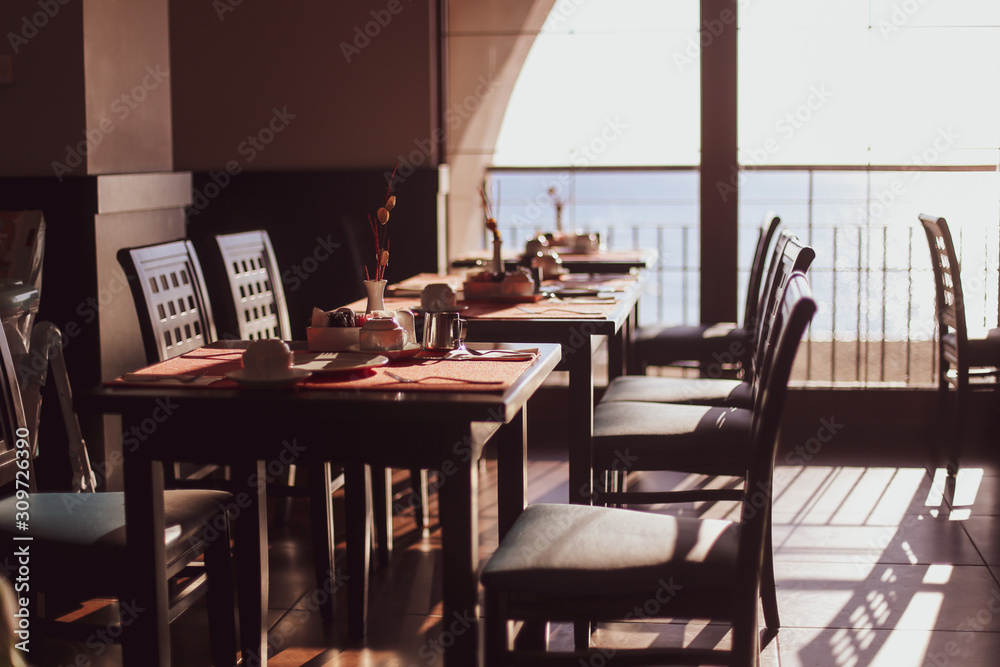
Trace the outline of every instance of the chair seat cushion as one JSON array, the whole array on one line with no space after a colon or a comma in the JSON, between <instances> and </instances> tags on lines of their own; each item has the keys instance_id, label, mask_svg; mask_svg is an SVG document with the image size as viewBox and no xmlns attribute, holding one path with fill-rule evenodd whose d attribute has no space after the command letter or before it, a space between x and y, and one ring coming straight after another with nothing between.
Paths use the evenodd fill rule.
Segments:
<instances>
[{"instance_id":1,"label":"chair seat cushion","mask_svg":"<svg viewBox=\"0 0 1000 667\"><path fill-rule=\"evenodd\" d=\"M32 566L51 568L67 567L77 572L121 573L125 563L125 515L124 494L119 492L94 493L36 493L29 496L30 510L29 531L17 534L32 536ZM166 562L171 563L200 541L213 539L222 533L226 523L214 520L232 504L232 496L228 492L207 490L168 490L164 495ZM9 497L0 501L0 535L11 535L15 525L15 498Z\"/></svg>"},{"instance_id":2,"label":"chair seat cushion","mask_svg":"<svg viewBox=\"0 0 1000 667\"><path fill-rule=\"evenodd\" d=\"M620 376L611 382L601 399L602 402L626 401L641 401L663 403L674 403L749 408L753 407L752 383L736 380L704 378L675 378L648 376Z\"/></svg>"},{"instance_id":3,"label":"chair seat cushion","mask_svg":"<svg viewBox=\"0 0 1000 667\"><path fill-rule=\"evenodd\" d=\"M1000 367L1000 329L991 329L983 338L969 338L966 350L967 354L967 362L970 367L988 367L993 366ZM943 338L945 345L953 349L955 345L955 333L948 333Z\"/></svg>"},{"instance_id":4,"label":"chair seat cushion","mask_svg":"<svg viewBox=\"0 0 1000 667\"><path fill-rule=\"evenodd\" d=\"M528 507L517 520L483 570L481 577L485 586L509 592L562 596L634 595L646 598L663 586L662 579L682 586L717 590L732 587L735 581L739 531L738 523L720 520L703 520L604 507L558 504L539 504Z\"/></svg>"},{"instance_id":5,"label":"chair seat cushion","mask_svg":"<svg viewBox=\"0 0 1000 667\"><path fill-rule=\"evenodd\" d=\"M715 475L746 475L750 456L749 446L753 414L751 410L737 408L619 401L599 404L595 409L593 447L595 469L600 470L667 470Z\"/></svg>"},{"instance_id":6,"label":"chair seat cushion","mask_svg":"<svg viewBox=\"0 0 1000 667\"><path fill-rule=\"evenodd\" d=\"M669 365L684 361L696 361L706 364L732 364L737 362L748 353L750 340L747 332L733 323L718 323L692 326L641 327L637 330L633 345L634 353L642 363L650 365Z\"/></svg>"}]
</instances>

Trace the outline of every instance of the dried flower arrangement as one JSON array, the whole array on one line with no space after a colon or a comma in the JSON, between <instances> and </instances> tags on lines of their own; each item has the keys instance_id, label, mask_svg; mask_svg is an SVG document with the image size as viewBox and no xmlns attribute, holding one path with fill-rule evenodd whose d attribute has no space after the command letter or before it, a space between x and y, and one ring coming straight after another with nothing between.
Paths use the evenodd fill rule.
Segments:
<instances>
[{"instance_id":1,"label":"dried flower arrangement","mask_svg":"<svg viewBox=\"0 0 1000 667\"><path fill-rule=\"evenodd\" d=\"M385 269L389 260L389 241L387 225L390 215L396 204L396 196L391 194L394 177L399 165L397 164L393 171L388 183L385 202L377 211L375 221L369 214L368 219L374 238L375 246L375 265L374 278L372 278L367 266L365 266L366 279L378 281L384 280Z\"/></svg>"},{"instance_id":2,"label":"dried flower arrangement","mask_svg":"<svg viewBox=\"0 0 1000 667\"><path fill-rule=\"evenodd\" d=\"M556 230L558 234L562 234L563 230L562 225L562 213L565 202L558 196L559 192L555 186L550 186L548 189L548 193L552 200L555 208L556 218Z\"/></svg>"}]
</instances>

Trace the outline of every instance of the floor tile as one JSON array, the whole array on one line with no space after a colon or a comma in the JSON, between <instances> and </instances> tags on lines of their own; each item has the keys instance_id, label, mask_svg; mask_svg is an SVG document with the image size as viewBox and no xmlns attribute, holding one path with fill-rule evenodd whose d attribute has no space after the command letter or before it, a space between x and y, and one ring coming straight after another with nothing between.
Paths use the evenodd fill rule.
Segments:
<instances>
[{"instance_id":1,"label":"floor tile","mask_svg":"<svg viewBox=\"0 0 1000 667\"><path fill-rule=\"evenodd\" d=\"M961 522L981 555L988 565L1000 565L1000 516L973 516Z\"/></svg>"},{"instance_id":2,"label":"floor tile","mask_svg":"<svg viewBox=\"0 0 1000 667\"><path fill-rule=\"evenodd\" d=\"M786 627L780 630L777 640L781 667L812 667L842 665L879 667L993 667L1000 652L1000 634L979 632L929 631L909 630L843 629L792 628Z\"/></svg>"},{"instance_id":3,"label":"floor tile","mask_svg":"<svg viewBox=\"0 0 1000 667\"><path fill-rule=\"evenodd\" d=\"M268 549L269 571L269 594L268 603L270 608L279 609L288 609L297 603L304 594L315 589L317 584L314 572L309 542L307 540L300 546L272 546Z\"/></svg>"},{"instance_id":4,"label":"floor tile","mask_svg":"<svg viewBox=\"0 0 1000 667\"><path fill-rule=\"evenodd\" d=\"M989 474L983 474L982 469L960 469L955 491L955 508L967 508L970 515L979 516L1000 516L1000 476Z\"/></svg>"},{"instance_id":5,"label":"floor tile","mask_svg":"<svg viewBox=\"0 0 1000 667\"><path fill-rule=\"evenodd\" d=\"M607 654L612 654L615 650L629 648L676 647L728 650L731 646L731 634L727 625L707 623L703 621L677 622L645 622L602 623L595 630L592 637L592 645L607 650ZM571 624L556 624L550 629L549 644L551 650L568 651L573 649L573 628ZM761 650L761 667L778 667L778 643L772 640ZM583 663L584 665L601 663L599 658Z\"/></svg>"},{"instance_id":6,"label":"floor tile","mask_svg":"<svg viewBox=\"0 0 1000 667\"><path fill-rule=\"evenodd\" d=\"M904 515L925 513L928 509L940 507L943 503L932 493L932 480L923 468L806 467L781 466L776 468L773 495L775 512L799 514L814 522L835 521L839 515L866 515L879 522L886 523L899 521Z\"/></svg>"},{"instance_id":7,"label":"floor tile","mask_svg":"<svg viewBox=\"0 0 1000 667\"><path fill-rule=\"evenodd\" d=\"M1000 610L1000 589L988 568L975 566L820 563L781 562L776 564L779 609L784 627L817 628L856 628L953 631L962 629L964 623L982 613L990 616L979 626L992 632L1000 631L1000 615L990 609Z\"/></svg>"},{"instance_id":8,"label":"floor tile","mask_svg":"<svg viewBox=\"0 0 1000 667\"><path fill-rule=\"evenodd\" d=\"M951 520L948 516L938 517L907 514L897 523L873 520L868 516L838 512L829 522L815 523L794 515L775 513L772 518L772 530L775 560L782 561L860 563L882 563L915 564L947 563L958 565L984 565L983 560L967 534L964 522Z\"/></svg>"}]
</instances>

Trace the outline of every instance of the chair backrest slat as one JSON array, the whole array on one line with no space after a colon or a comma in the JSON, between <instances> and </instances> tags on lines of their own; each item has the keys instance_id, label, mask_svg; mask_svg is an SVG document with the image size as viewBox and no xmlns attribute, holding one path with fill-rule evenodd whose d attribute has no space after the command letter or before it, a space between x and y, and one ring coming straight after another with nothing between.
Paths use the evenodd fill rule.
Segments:
<instances>
[{"instance_id":1,"label":"chair backrest slat","mask_svg":"<svg viewBox=\"0 0 1000 667\"><path fill-rule=\"evenodd\" d=\"M759 236L750 271L746 303L744 312L743 327L747 332L754 332L756 328L756 320L761 304L761 290L765 277L765 266L768 256L768 250L781 222L780 217L770 211L764 217L764 223Z\"/></svg>"},{"instance_id":2,"label":"chair backrest slat","mask_svg":"<svg viewBox=\"0 0 1000 667\"><path fill-rule=\"evenodd\" d=\"M960 273L960 267L949 226L944 218L920 214L919 219L924 229L928 243L934 275L937 317L940 337L953 332L958 340L957 348L960 356L968 339L963 291Z\"/></svg>"},{"instance_id":3,"label":"chair backrest slat","mask_svg":"<svg viewBox=\"0 0 1000 667\"><path fill-rule=\"evenodd\" d=\"M238 332L241 339L248 340L275 338L289 340L291 336L287 305L280 275L272 246L267 232L262 229L246 232L215 236L236 311Z\"/></svg>"},{"instance_id":4,"label":"chair backrest slat","mask_svg":"<svg viewBox=\"0 0 1000 667\"><path fill-rule=\"evenodd\" d=\"M135 248L123 248L118 253L118 259L128 278L137 310L148 362L153 363L174 357L215 341L216 333L211 307L197 255L190 241L178 240L171 242Z\"/></svg>"},{"instance_id":5,"label":"chair backrest slat","mask_svg":"<svg viewBox=\"0 0 1000 667\"><path fill-rule=\"evenodd\" d=\"M815 252L811 247L803 245L795 235L786 230L781 232L775 247L761 299L762 306L757 318L756 329L753 339L756 349L753 361L754 380L759 382L761 373L767 366L763 362L770 331L775 315L775 308L790 276L795 272L806 273L815 257Z\"/></svg>"}]
</instances>

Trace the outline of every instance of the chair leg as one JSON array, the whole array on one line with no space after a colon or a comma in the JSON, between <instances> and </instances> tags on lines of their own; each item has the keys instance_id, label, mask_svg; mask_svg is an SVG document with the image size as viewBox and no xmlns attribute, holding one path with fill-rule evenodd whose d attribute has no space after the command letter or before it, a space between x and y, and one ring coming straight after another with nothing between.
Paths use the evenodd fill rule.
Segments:
<instances>
[{"instance_id":1,"label":"chair leg","mask_svg":"<svg viewBox=\"0 0 1000 667\"><path fill-rule=\"evenodd\" d=\"M747 609L738 611L733 621L732 634L732 658L729 664L733 667L754 667L759 665L759 649L760 645L757 618L757 605L755 599L751 605L744 605Z\"/></svg>"},{"instance_id":2,"label":"chair leg","mask_svg":"<svg viewBox=\"0 0 1000 667\"><path fill-rule=\"evenodd\" d=\"M505 664L508 651L508 622L505 607L500 601L498 596L488 588L485 593L484 609L485 635L484 639L485 649L485 667L499 667Z\"/></svg>"},{"instance_id":3,"label":"chair leg","mask_svg":"<svg viewBox=\"0 0 1000 667\"><path fill-rule=\"evenodd\" d=\"M204 557L208 584L207 599L211 652L214 664L224 666L235 665L237 657L237 641L235 617L235 602L229 533L227 529L208 544Z\"/></svg>"},{"instance_id":4,"label":"chair leg","mask_svg":"<svg viewBox=\"0 0 1000 667\"><path fill-rule=\"evenodd\" d=\"M776 589L770 519L769 517L765 535L764 556L761 575L760 594L765 624L768 629L775 632L780 628L780 621L776 593Z\"/></svg>"},{"instance_id":5,"label":"chair leg","mask_svg":"<svg viewBox=\"0 0 1000 667\"><path fill-rule=\"evenodd\" d=\"M378 566L387 566L391 558L393 545L392 472L391 468L375 468L372 472L371 498L374 521L374 537L377 548L376 557Z\"/></svg>"},{"instance_id":6,"label":"chair leg","mask_svg":"<svg viewBox=\"0 0 1000 667\"><path fill-rule=\"evenodd\" d=\"M585 651L590 648L590 644L593 626L592 621L576 621L574 624L574 646L577 651Z\"/></svg>"},{"instance_id":7,"label":"chair leg","mask_svg":"<svg viewBox=\"0 0 1000 667\"><path fill-rule=\"evenodd\" d=\"M949 476L957 476L964 447L969 388L968 381L968 375L960 369L953 405L953 433L947 466Z\"/></svg>"},{"instance_id":8,"label":"chair leg","mask_svg":"<svg viewBox=\"0 0 1000 667\"><path fill-rule=\"evenodd\" d=\"M290 521L292 509L292 498L290 494L283 498L278 508L277 514L281 525L287 524ZM286 483L288 487L294 487L296 482L297 472L297 467L295 463L287 465L287 479Z\"/></svg>"},{"instance_id":9,"label":"chair leg","mask_svg":"<svg viewBox=\"0 0 1000 667\"><path fill-rule=\"evenodd\" d=\"M332 620L335 612L335 597L333 593L336 589L335 562L335 539L331 493L330 490L331 466L329 462L312 463L307 466L308 474L310 523L315 574L318 590L326 591L330 594L319 599L326 599L320 607L321 617L325 620ZM347 548L351 547L350 540Z\"/></svg>"},{"instance_id":10,"label":"chair leg","mask_svg":"<svg viewBox=\"0 0 1000 667\"><path fill-rule=\"evenodd\" d=\"M348 627L349 635L352 640L359 640L366 636L369 581L372 511L371 475L369 464L345 464L345 510L347 529L347 553L349 581L348 586Z\"/></svg>"},{"instance_id":11,"label":"chair leg","mask_svg":"<svg viewBox=\"0 0 1000 667\"><path fill-rule=\"evenodd\" d=\"M417 527L424 533L428 530L430 522L429 516L428 471L424 469L415 468L410 470L411 490L414 499L413 502Z\"/></svg>"}]
</instances>

